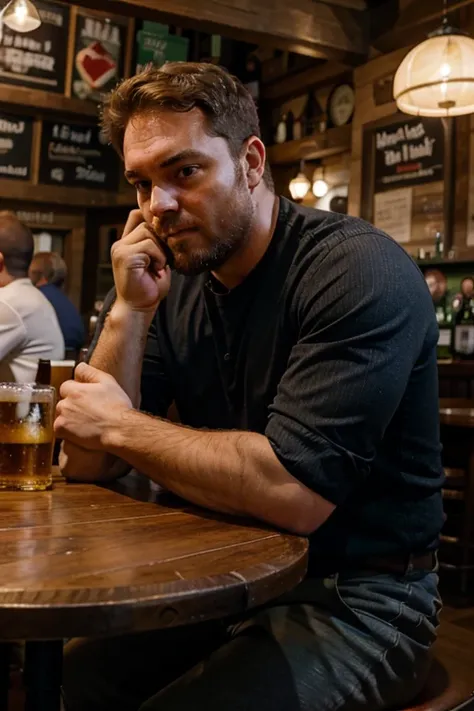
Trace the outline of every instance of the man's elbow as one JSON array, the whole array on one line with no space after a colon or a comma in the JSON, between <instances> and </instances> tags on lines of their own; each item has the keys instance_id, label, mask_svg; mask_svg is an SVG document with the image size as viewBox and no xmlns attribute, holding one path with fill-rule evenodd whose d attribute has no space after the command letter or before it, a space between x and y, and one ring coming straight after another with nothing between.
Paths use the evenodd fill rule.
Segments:
<instances>
[{"instance_id":1,"label":"man's elbow","mask_svg":"<svg viewBox=\"0 0 474 711\"><path fill-rule=\"evenodd\" d=\"M302 536L308 536L315 532L320 526L324 524L336 508L334 504L308 489L303 495L298 495L283 503L281 514L281 523L280 527L292 533Z\"/></svg>"}]
</instances>

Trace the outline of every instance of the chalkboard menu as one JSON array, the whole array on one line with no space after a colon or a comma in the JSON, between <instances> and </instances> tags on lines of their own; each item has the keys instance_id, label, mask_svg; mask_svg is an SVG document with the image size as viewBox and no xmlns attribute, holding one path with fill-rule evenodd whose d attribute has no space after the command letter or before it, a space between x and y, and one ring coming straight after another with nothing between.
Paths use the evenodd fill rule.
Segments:
<instances>
[{"instance_id":1,"label":"chalkboard menu","mask_svg":"<svg viewBox=\"0 0 474 711\"><path fill-rule=\"evenodd\" d=\"M33 119L26 117L21 117L0 113L0 178L14 179L19 180L30 180L30 169L33 135Z\"/></svg>"},{"instance_id":2,"label":"chalkboard menu","mask_svg":"<svg viewBox=\"0 0 474 711\"><path fill-rule=\"evenodd\" d=\"M43 126L41 143L39 183L75 187L97 188L107 190L114 190L118 189L119 173L119 163L117 154L102 138L100 130L97 126L78 125L64 122L54 122L44 121Z\"/></svg>"},{"instance_id":3,"label":"chalkboard menu","mask_svg":"<svg viewBox=\"0 0 474 711\"><path fill-rule=\"evenodd\" d=\"M126 21L122 21L118 18L103 19L92 15L84 14L80 11L77 16L75 42L74 63L72 81L72 95L80 99L89 99L96 102L100 102L104 94L111 90L123 74L125 37L126 33Z\"/></svg>"},{"instance_id":4,"label":"chalkboard menu","mask_svg":"<svg viewBox=\"0 0 474 711\"><path fill-rule=\"evenodd\" d=\"M444 176L444 135L441 120L434 118L417 118L400 122L374 131L375 152L374 193L393 189L442 180Z\"/></svg>"},{"instance_id":5,"label":"chalkboard menu","mask_svg":"<svg viewBox=\"0 0 474 711\"><path fill-rule=\"evenodd\" d=\"M39 28L27 33L14 32L4 25L3 30L3 36L0 46L0 81L6 83L41 89L48 91L64 93L65 72L69 22L69 9L65 6L41 0L35 0L35 5L39 12L42 22Z\"/></svg>"}]
</instances>

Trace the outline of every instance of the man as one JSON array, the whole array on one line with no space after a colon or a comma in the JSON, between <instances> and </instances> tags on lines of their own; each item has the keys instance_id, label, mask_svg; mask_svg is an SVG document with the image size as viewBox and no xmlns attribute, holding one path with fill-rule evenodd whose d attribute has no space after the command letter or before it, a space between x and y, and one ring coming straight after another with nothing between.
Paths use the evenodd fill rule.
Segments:
<instances>
[{"instance_id":1,"label":"man","mask_svg":"<svg viewBox=\"0 0 474 711\"><path fill-rule=\"evenodd\" d=\"M132 211L122 237L112 248L116 296L89 364L77 367L75 381L64 384L54 429L66 440L60 463L65 474L74 479L108 480L133 467L182 497L215 511L254 517L276 527L310 537L311 552L307 579L295 590L243 619L97 641L74 641L68 646L63 677L69 711L264 710L268 711L381 709L406 705L423 686L439 610L435 554L442 517L436 357L437 330L431 300L421 273L399 245L362 220L300 207L274 195L253 101L241 84L215 65L170 64L126 80L109 98L104 109L104 129L124 159L127 179L136 187L139 210ZM182 426L163 419L174 400Z\"/></svg>"},{"instance_id":2,"label":"man","mask_svg":"<svg viewBox=\"0 0 474 711\"><path fill-rule=\"evenodd\" d=\"M59 360L64 357L64 342L54 309L46 298L33 285L28 277L28 271L33 254L34 242L30 230L12 213L3 210L0 214L0 382L11 381L23 382L34 381L39 359Z\"/></svg>"},{"instance_id":3,"label":"man","mask_svg":"<svg viewBox=\"0 0 474 711\"><path fill-rule=\"evenodd\" d=\"M34 255L29 271L30 278L33 283L46 297L50 302L55 310L64 339L66 349L78 353L85 341L84 326L80 315L76 307L63 291L64 285L67 275L67 266L59 254L52 252L40 252Z\"/></svg>"}]
</instances>

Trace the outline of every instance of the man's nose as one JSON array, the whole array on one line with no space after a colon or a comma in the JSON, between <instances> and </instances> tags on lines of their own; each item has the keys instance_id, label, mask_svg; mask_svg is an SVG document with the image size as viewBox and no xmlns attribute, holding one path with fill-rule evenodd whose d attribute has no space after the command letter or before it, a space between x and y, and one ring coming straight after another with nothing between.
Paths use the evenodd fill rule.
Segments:
<instances>
[{"instance_id":1,"label":"man's nose","mask_svg":"<svg viewBox=\"0 0 474 711\"><path fill-rule=\"evenodd\" d=\"M178 203L174 197L167 191L155 185L152 190L150 209L151 213L155 216L161 218L163 214L170 211L175 212L179 209Z\"/></svg>"}]
</instances>

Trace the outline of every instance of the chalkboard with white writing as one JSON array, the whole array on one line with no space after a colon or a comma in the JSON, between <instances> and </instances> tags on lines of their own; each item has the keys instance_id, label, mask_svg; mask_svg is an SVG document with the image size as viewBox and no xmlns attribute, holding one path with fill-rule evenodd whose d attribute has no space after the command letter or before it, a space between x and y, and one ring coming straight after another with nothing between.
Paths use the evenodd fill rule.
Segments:
<instances>
[{"instance_id":1,"label":"chalkboard with white writing","mask_svg":"<svg viewBox=\"0 0 474 711\"><path fill-rule=\"evenodd\" d=\"M28 181L31 176L31 160L33 133L33 119L28 117L21 117L3 113L0 113L0 178L3 178Z\"/></svg>"},{"instance_id":2,"label":"chalkboard with white writing","mask_svg":"<svg viewBox=\"0 0 474 711\"><path fill-rule=\"evenodd\" d=\"M69 24L69 9L63 5L41 0L34 0L42 21L40 27L33 31L22 33L13 31L4 24L2 40L0 44L0 82L60 93L64 93L66 59Z\"/></svg>"},{"instance_id":3,"label":"chalkboard with white writing","mask_svg":"<svg viewBox=\"0 0 474 711\"><path fill-rule=\"evenodd\" d=\"M374 150L375 154L374 193L408 186L443 180L444 174L444 136L442 123L438 118L419 118L409 119L374 130Z\"/></svg>"},{"instance_id":4,"label":"chalkboard with white writing","mask_svg":"<svg viewBox=\"0 0 474 711\"><path fill-rule=\"evenodd\" d=\"M119 173L119 159L113 148L103 140L99 127L90 125L44 121L42 131L39 178L40 183L73 187L83 187L114 191L118 189Z\"/></svg>"}]
</instances>

